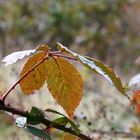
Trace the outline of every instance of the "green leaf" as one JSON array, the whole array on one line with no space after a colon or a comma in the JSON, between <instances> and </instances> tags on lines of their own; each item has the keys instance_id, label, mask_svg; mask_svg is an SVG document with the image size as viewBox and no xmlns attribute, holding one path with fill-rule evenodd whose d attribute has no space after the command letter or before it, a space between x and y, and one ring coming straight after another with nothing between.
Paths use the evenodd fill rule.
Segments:
<instances>
[{"instance_id":1,"label":"green leaf","mask_svg":"<svg viewBox=\"0 0 140 140\"><path fill-rule=\"evenodd\" d=\"M27 131L34 135L39 137L40 138L44 138L48 140L52 140L49 134L44 132L45 131L31 126L27 126Z\"/></svg>"},{"instance_id":2,"label":"green leaf","mask_svg":"<svg viewBox=\"0 0 140 140\"><path fill-rule=\"evenodd\" d=\"M81 131L78 127L73 121L69 119L70 120L68 120L71 126L74 130L76 133L77 134L79 134Z\"/></svg>"},{"instance_id":3,"label":"green leaf","mask_svg":"<svg viewBox=\"0 0 140 140\"><path fill-rule=\"evenodd\" d=\"M76 133L79 134L81 130L80 130L76 124L71 120L69 118L62 114L57 111L50 109L46 109L45 111L53 113L58 114L62 116L63 116L62 119L64 116L65 120L66 118L67 120ZM59 118L58 117L58 119L59 119Z\"/></svg>"},{"instance_id":4,"label":"green leaf","mask_svg":"<svg viewBox=\"0 0 140 140\"><path fill-rule=\"evenodd\" d=\"M41 121L43 118L44 120L44 112L41 110L35 107L32 107L31 112L30 110L29 117L27 119L28 124L31 124L36 125L42 122Z\"/></svg>"},{"instance_id":5,"label":"green leaf","mask_svg":"<svg viewBox=\"0 0 140 140\"><path fill-rule=\"evenodd\" d=\"M51 109L46 109L45 111L49 112L60 115L66 117L66 116L59 112L55 110Z\"/></svg>"},{"instance_id":6,"label":"green leaf","mask_svg":"<svg viewBox=\"0 0 140 140\"><path fill-rule=\"evenodd\" d=\"M58 118L52 121L59 124L65 126L68 124L68 119L65 117L62 117Z\"/></svg>"},{"instance_id":7,"label":"green leaf","mask_svg":"<svg viewBox=\"0 0 140 140\"><path fill-rule=\"evenodd\" d=\"M95 59L89 58L91 57L83 56L82 56L74 52L73 52L61 44L59 43L57 43L58 47L58 49L62 51L63 52L64 52L68 53L72 55L76 58L84 65L98 74L102 76L106 79L113 85L123 94L125 95L125 87L123 86L121 81L119 77L117 77L113 70L109 67L101 62Z\"/></svg>"}]
</instances>

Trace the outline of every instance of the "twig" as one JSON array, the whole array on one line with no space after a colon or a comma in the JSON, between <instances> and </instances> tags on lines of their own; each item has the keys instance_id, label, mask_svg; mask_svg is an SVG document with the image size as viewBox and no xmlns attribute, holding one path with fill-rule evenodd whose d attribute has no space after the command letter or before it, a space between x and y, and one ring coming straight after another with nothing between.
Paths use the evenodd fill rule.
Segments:
<instances>
[{"instance_id":1,"label":"twig","mask_svg":"<svg viewBox=\"0 0 140 140\"><path fill-rule=\"evenodd\" d=\"M70 128L68 128L64 126L54 122L44 118L42 119L40 119L40 123L41 123L47 126L50 126L59 130L61 130L65 132L69 133L78 137L84 140L94 140L96 139L92 139L85 135L81 133L77 134L75 131ZM0 110L6 111L11 113L14 114L15 114L28 118L30 117L30 114L27 112L20 110L16 108L15 108L5 105L3 101L1 99L0 101ZM37 117L36 119L38 119Z\"/></svg>"},{"instance_id":2,"label":"twig","mask_svg":"<svg viewBox=\"0 0 140 140\"><path fill-rule=\"evenodd\" d=\"M65 56L67 55L57 54L50 54L53 56L61 57L66 58L72 60L77 61L77 59L73 57Z\"/></svg>"},{"instance_id":3,"label":"twig","mask_svg":"<svg viewBox=\"0 0 140 140\"><path fill-rule=\"evenodd\" d=\"M60 51L49 51L49 54L60 54L62 52Z\"/></svg>"}]
</instances>

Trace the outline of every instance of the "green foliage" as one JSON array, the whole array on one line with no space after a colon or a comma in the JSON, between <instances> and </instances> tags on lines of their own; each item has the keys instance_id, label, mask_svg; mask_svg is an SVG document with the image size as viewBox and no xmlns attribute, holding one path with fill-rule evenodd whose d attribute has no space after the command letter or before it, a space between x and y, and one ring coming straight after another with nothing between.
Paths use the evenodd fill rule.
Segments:
<instances>
[{"instance_id":1,"label":"green foliage","mask_svg":"<svg viewBox=\"0 0 140 140\"><path fill-rule=\"evenodd\" d=\"M80 130L76 124L70 119L64 115L59 112L55 110L49 109L45 110L45 111L53 113L58 114L64 117L60 118L59 118L56 120L55 118L54 122L56 122L60 124L63 123L67 123L65 122L69 123L73 129L74 129L77 134L81 133L80 132ZM68 121L66 121L66 120L67 120Z\"/></svg>"},{"instance_id":2,"label":"green foliage","mask_svg":"<svg viewBox=\"0 0 140 140\"><path fill-rule=\"evenodd\" d=\"M27 126L27 131L34 135L39 137L40 138L44 138L48 140L52 140L49 134L43 130L30 126Z\"/></svg>"},{"instance_id":3,"label":"green foliage","mask_svg":"<svg viewBox=\"0 0 140 140\"><path fill-rule=\"evenodd\" d=\"M35 125L40 124L42 119L44 119L45 116L44 115L43 111L39 109L36 107L32 107L31 111L30 112L29 117L27 119L27 123L30 124Z\"/></svg>"}]
</instances>

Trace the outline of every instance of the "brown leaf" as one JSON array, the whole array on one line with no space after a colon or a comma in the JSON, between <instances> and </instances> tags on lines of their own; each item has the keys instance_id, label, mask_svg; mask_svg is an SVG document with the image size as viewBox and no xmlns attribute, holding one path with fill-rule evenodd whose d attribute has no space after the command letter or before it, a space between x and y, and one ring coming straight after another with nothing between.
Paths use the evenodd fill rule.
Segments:
<instances>
[{"instance_id":1,"label":"brown leaf","mask_svg":"<svg viewBox=\"0 0 140 140\"><path fill-rule=\"evenodd\" d=\"M53 96L61 106L62 106L69 116L70 117L72 117L76 107L78 106L80 101L82 97L83 82L80 74L75 68L72 64L65 60L61 58L52 58L48 61L46 62L49 63L45 66L47 66L47 82L48 88Z\"/></svg>"},{"instance_id":2,"label":"brown leaf","mask_svg":"<svg viewBox=\"0 0 140 140\"><path fill-rule=\"evenodd\" d=\"M25 94L30 94L34 93L35 90L39 90L43 85L46 79L46 72L44 64L46 62L44 62L39 65L32 71L23 79L20 82L20 86L22 90ZM29 72L31 68L32 68L40 61L41 61L44 56L45 55L46 55L43 51L42 53L38 53L33 56L29 58L22 71L20 75L21 78L25 73ZM45 61L47 61L46 59Z\"/></svg>"},{"instance_id":3,"label":"brown leaf","mask_svg":"<svg viewBox=\"0 0 140 140\"><path fill-rule=\"evenodd\" d=\"M57 46L59 50L65 53L71 54L72 55L84 65L98 74L102 76L106 79L113 85L123 94L126 96L125 91L126 90L121 81L121 80L114 72L111 68L98 60L90 58L90 57L80 55L74 52L73 52L66 47L59 43L57 43Z\"/></svg>"},{"instance_id":4,"label":"brown leaf","mask_svg":"<svg viewBox=\"0 0 140 140\"><path fill-rule=\"evenodd\" d=\"M39 45L36 49L37 51L41 51L48 52L49 51L49 47L46 45Z\"/></svg>"}]
</instances>

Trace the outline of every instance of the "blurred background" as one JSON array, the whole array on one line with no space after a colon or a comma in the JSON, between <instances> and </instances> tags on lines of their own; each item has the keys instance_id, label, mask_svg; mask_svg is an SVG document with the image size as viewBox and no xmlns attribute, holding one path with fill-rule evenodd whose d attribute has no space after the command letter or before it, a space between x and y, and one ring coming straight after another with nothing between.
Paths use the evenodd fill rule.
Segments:
<instances>
[{"instance_id":1,"label":"blurred background","mask_svg":"<svg viewBox=\"0 0 140 140\"><path fill-rule=\"evenodd\" d=\"M0 60L5 56L12 52L36 48L37 45L42 44L48 44L54 51L57 41L68 47L72 50L82 55L87 55L103 62L113 68L113 69L122 80L125 85L131 77L138 73L140 69L140 65L136 64L135 61L140 54L140 0L0 0ZM83 98L75 113L75 121L86 134L90 136L94 136L99 140L136 140L136 137L131 137L121 134L107 133L103 134L98 132L105 132L120 131L131 132L129 133L140 135L140 122L138 117L127 99L123 96L103 78L97 75L78 64L75 64L81 73L84 80L84 84ZM50 108L58 110L63 113L63 109L53 100L46 87L44 86L39 93L26 97L19 88L15 89L7 101L10 105L18 107L26 110L30 110L32 106L35 106L43 109ZM31 140L29 139L39 140L27 132L23 129L19 129L13 122L13 118L9 118L7 114L0 113L0 140ZM0 63L0 89L3 94L18 78L20 72L26 60L22 61L7 67ZM57 135L56 139L62 139L62 133L55 131L53 135ZM140 87L136 86L132 88L135 90Z\"/></svg>"}]
</instances>

